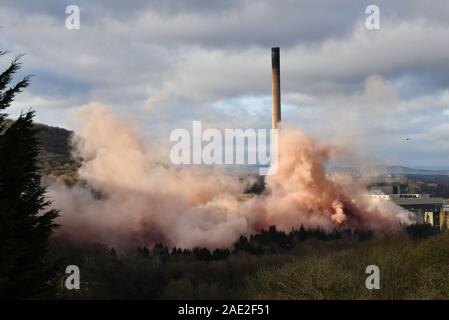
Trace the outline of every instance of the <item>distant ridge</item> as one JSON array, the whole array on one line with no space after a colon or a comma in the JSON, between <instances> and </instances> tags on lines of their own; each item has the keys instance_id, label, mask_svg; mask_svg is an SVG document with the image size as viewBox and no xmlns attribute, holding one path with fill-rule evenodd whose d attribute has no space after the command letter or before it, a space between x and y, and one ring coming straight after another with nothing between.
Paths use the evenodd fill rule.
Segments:
<instances>
[{"instance_id":1,"label":"distant ridge","mask_svg":"<svg viewBox=\"0 0 449 320\"><path fill-rule=\"evenodd\" d=\"M40 149L39 161L44 174L54 173L58 174L59 171L69 172L76 171L77 164L72 158L70 148L70 141L74 132L62 128L50 126L44 124L36 123L35 126L39 130L38 137L41 144ZM380 174L399 175L449 175L449 168L437 167L429 167L415 168L397 165L389 165L385 166L377 166L371 167L372 171ZM249 174L257 174L259 166L255 165L251 166L226 166L223 168L236 175ZM359 174L361 171L358 167L331 166L326 170L330 173L343 173L355 175Z\"/></svg>"},{"instance_id":2,"label":"distant ridge","mask_svg":"<svg viewBox=\"0 0 449 320\"><path fill-rule=\"evenodd\" d=\"M413 168L404 166L396 165L389 165L385 166L377 166L372 168L373 172L383 173L393 175L449 175L449 169L434 169L436 170L429 169ZM340 167L336 166L334 167L330 167L328 171L331 173L335 173L340 172L350 174L356 174L360 173L360 169L353 167Z\"/></svg>"},{"instance_id":3,"label":"distant ridge","mask_svg":"<svg viewBox=\"0 0 449 320\"><path fill-rule=\"evenodd\" d=\"M38 156L39 164L42 173L46 175L50 174L59 175L63 173L72 172L76 171L76 164L71 155L70 142L73 132L62 128L45 125L46 124L35 123L34 126L38 131L37 137L40 143L39 147L40 151ZM13 123L13 120L7 119L6 122L7 126Z\"/></svg>"},{"instance_id":4,"label":"distant ridge","mask_svg":"<svg viewBox=\"0 0 449 320\"><path fill-rule=\"evenodd\" d=\"M70 140L73 134L73 132L62 128L49 126L36 123L35 126L38 131L37 137L38 137L40 144L40 149L39 160L43 173L48 174L65 167L70 167L74 162L71 155L70 146Z\"/></svg>"},{"instance_id":5,"label":"distant ridge","mask_svg":"<svg viewBox=\"0 0 449 320\"><path fill-rule=\"evenodd\" d=\"M387 166L386 168L388 173L395 174L408 174L429 175L447 175L449 174L449 170L435 170L427 169L413 168L402 166Z\"/></svg>"}]
</instances>

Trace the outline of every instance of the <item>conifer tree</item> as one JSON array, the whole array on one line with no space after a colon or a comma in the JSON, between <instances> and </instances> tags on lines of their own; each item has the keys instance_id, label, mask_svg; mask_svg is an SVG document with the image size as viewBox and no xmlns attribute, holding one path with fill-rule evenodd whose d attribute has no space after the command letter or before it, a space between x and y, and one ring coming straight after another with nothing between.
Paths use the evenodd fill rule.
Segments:
<instances>
[{"instance_id":1,"label":"conifer tree","mask_svg":"<svg viewBox=\"0 0 449 320\"><path fill-rule=\"evenodd\" d=\"M30 111L21 114L16 121L8 121L6 110L12 103L16 95L28 86L31 76L27 76L17 83L9 87L14 75L21 67L20 56L13 60L9 67L0 74L0 297L7 298L21 298L44 297L48 294L51 284L52 276L50 268L44 263L50 237L56 227L54 220L58 215L58 210L48 210L49 203L45 197L45 188L41 186L41 176L38 169L37 159L39 147L33 123L34 112ZM0 56L4 55L6 51L0 51Z\"/></svg>"}]
</instances>

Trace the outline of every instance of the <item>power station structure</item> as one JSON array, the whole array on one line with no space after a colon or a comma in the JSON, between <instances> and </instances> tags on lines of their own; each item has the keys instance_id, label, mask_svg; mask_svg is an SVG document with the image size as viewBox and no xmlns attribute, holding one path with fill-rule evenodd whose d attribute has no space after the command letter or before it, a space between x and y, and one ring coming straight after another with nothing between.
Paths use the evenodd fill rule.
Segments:
<instances>
[{"instance_id":1,"label":"power station structure","mask_svg":"<svg viewBox=\"0 0 449 320\"><path fill-rule=\"evenodd\" d=\"M280 80L280 47L271 47L272 61L272 129L279 129L279 124L281 120L281 103Z\"/></svg>"},{"instance_id":2,"label":"power station structure","mask_svg":"<svg viewBox=\"0 0 449 320\"><path fill-rule=\"evenodd\" d=\"M432 197L428 194L414 193L409 192L403 193L407 186L403 183L391 178L382 177L377 183L373 183L370 189L372 192L371 197L392 201L398 205L413 213L417 222L423 223L427 223L435 227L444 230L449 230L449 206L444 206L444 198ZM281 96L280 73L280 47L271 47L272 73L272 129L279 129L281 120Z\"/></svg>"},{"instance_id":3,"label":"power station structure","mask_svg":"<svg viewBox=\"0 0 449 320\"><path fill-rule=\"evenodd\" d=\"M431 197L429 194L413 192L402 179L398 179L390 177L380 177L377 182L371 184L370 188L371 194L370 196L379 199L389 200L414 214L416 222L421 223L427 223L442 230L447 230L449 226L449 209L444 204L444 199L440 197Z\"/></svg>"}]
</instances>

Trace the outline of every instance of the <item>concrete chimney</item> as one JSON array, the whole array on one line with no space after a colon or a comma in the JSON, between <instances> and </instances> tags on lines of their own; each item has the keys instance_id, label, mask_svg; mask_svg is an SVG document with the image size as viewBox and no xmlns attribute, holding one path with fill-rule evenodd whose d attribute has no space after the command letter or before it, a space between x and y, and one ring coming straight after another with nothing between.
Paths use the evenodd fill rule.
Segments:
<instances>
[{"instance_id":1,"label":"concrete chimney","mask_svg":"<svg viewBox=\"0 0 449 320\"><path fill-rule=\"evenodd\" d=\"M272 128L277 130L280 120L281 122L281 107L280 84L280 51L279 47L274 47L271 49L272 55Z\"/></svg>"}]
</instances>

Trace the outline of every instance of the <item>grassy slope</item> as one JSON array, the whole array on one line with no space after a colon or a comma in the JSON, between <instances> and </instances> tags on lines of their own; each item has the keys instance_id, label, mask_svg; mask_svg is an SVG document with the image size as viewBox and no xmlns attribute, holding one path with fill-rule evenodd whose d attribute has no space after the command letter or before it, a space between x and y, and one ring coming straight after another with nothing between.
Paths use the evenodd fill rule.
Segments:
<instances>
[{"instance_id":1,"label":"grassy slope","mask_svg":"<svg viewBox=\"0 0 449 320\"><path fill-rule=\"evenodd\" d=\"M281 267L261 269L248 282L248 298L254 299L449 299L449 233L442 233L418 243L411 241L404 235L397 235L381 239L375 239L362 244L358 248L320 255L311 255ZM366 265L377 265L380 269L380 290L368 290L365 286L365 281L368 276L365 272Z\"/></svg>"}]
</instances>

